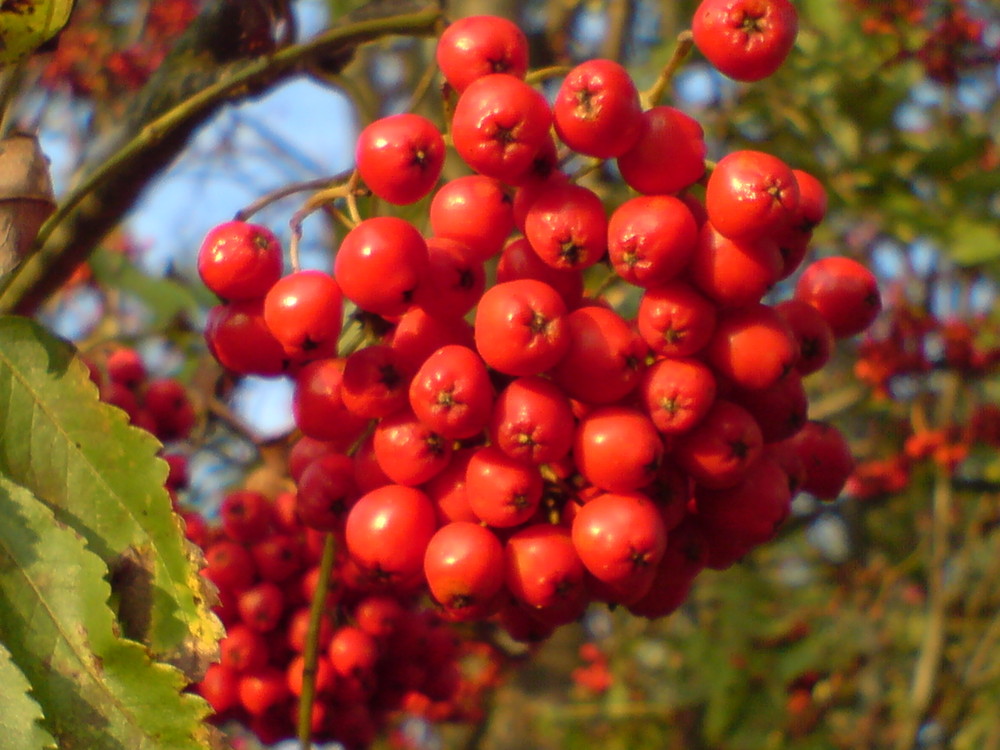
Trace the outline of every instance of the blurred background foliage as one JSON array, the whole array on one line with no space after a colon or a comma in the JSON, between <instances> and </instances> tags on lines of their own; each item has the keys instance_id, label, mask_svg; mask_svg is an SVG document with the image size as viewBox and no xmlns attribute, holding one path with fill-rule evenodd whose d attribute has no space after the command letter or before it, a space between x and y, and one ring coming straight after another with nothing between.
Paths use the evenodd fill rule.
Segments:
<instances>
[{"instance_id":1,"label":"blurred background foliage","mask_svg":"<svg viewBox=\"0 0 1000 750\"><path fill-rule=\"evenodd\" d=\"M703 123L713 160L737 148L760 148L818 176L829 190L830 211L814 237L814 255L841 254L866 259L881 279L885 311L867 337L841 345L834 363L807 381L813 418L830 419L850 437L859 466L842 498L825 505L803 496L778 539L727 571L701 574L687 603L663 621L650 622L601 608L539 647L515 647L480 727L404 725L389 742L397 746L510 748L641 747L736 750L852 748L1000 749L1000 395L997 287L1000 263L1000 6L986 0L797 0L801 28L793 55L775 76L755 84L738 84L719 75L695 52L674 79L670 99ZM351 167L351 140L364 122L407 107L421 85L420 111L441 120L431 41L400 37L374 43L345 60L276 79L216 110L157 157L144 179L123 185L105 228L85 237L87 262L38 310L43 320L90 352L117 340L139 347L153 371L183 377L204 415L187 451L195 473L189 500L210 514L223 489L251 476L264 483L289 430L288 389L280 383L232 382L206 356L199 329L211 300L198 282L193 260L202 234L260 195L287 182L323 177ZM169 57L178 39L226 1L79 2L69 28L24 70L16 124L39 129L60 191L65 192L125 126L137 98L184 95L160 70L192 71L193 61ZM627 63L641 89L652 83L697 6L692 0L455 0L448 15L502 14L519 21L532 41L533 66L570 65L596 55ZM313 34L360 4L346 0L295 0L299 34ZM307 265L328 268L338 231L334 221L308 225L302 253ZM609 164L586 179L612 206L628 195ZM260 218L281 234L297 204L297 198L273 204ZM261 26L281 25L281 2L245 4L262 11ZM253 23L246 23L236 52L256 55ZM403 209L419 225L427 205Z\"/></svg>"}]
</instances>

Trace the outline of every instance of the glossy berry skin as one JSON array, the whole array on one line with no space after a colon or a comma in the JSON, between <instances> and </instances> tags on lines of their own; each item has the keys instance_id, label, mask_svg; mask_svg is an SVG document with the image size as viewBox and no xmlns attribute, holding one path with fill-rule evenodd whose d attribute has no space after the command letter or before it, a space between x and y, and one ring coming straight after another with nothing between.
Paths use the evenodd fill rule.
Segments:
<instances>
[{"instance_id":1,"label":"glossy berry skin","mask_svg":"<svg viewBox=\"0 0 1000 750\"><path fill-rule=\"evenodd\" d=\"M273 233L265 227L239 221L232 221L215 226L205 237L199 250L197 264L199 275L207 287L224 300L243 300L263 297L274 283L280 278L282 269L282 254L279 241Z\"/></svg>"},{"instance_id":2,"label":"glossy berry skin","mask_svg":"<svg viewBox=\"0 0 1000 750\"><path fill-rule=\"evenodd\" d=\"M449 181L438 189L431 202L429 210L430 225L435 236L455 240L462 243L468 250L470 259L484 262L501 250L514 225L512 199L499 180L481 175L466 175Z\"/></svg>"},{"instance_id":3,"label":"glossy berry skin","mask_svg":"<svg viewBox=\"0 0 1000 750\"><path fill-rule=\"evenodd\" d=\"M474 615L476 609L488 603L501 588L504 581L504 559L503 546L494 533L479 524L467 522L455 522L443 526L437 530L428 544L424 559L424 573L432 596L450 611L461 615L463 610L471 610Z\"/></svg>"},{"instance_id":4,"label":"glossy berry skin","mask_svg":"<svg viewBox=\"0 0 1000 750\"><path fill-rule=\"evenodd\" d=\"M398 319L388 338L388 342L394 352L395 360L401 372L409 378L415 373L430 354L445 345L454 344L474 346L473 329L461 316L435 317L418 307L412 307Z\"/></svg>"},{"instance_id":5,"label":"glossy berry skin","mask_svg":"<svg viewBox=\"0 0 1000 750\"><path fill-rule=\"evenodd\" d=\"M466 491L470 508L481 521L495 528L510 528L525 522L534 515L542 496L543 482L538 467L512 458L494 446L488 446L479 449L470 459L466 471Z\"/></svg>"},{"instance_id":6,"label":"glossy berry skin","mask_svg":"<svg viewBox=\"0 0 1000 750\"><path fill-rule=\"evenodd\" d=\"M675 357L688 357L701 351L711 339L716 323L717 307L688 283L679 279L646 291L641 300L637 316L637 328L644 341L656 355Z\"/></svg>"},{"instance_id":7,"label":"glossy berry skin","mask_svg":"<svg viewBox=\"0 0 1000 750\"><path fill-rule=\"evenodd\" d=\"M853 455L843 434L832 424L814 420L808 422L792 437L780 444L792 448L802 461L805 472L805 480L799 488L814 495L821 500L832 500L837 498L842 491L855 466Z\"/></svg>"},{"instance_id":8,"label":"glossy berry skin","mask_svg":"<svg viewBox=\"0 0 1000 750\"><path fill-rule=\"evenodd\" d=\"M637 89L627 70L616 61L604 59L593 59L582 63L571 70L564 79L553 105L553 114L555 130L560 139L575 152L604 159L619 157L632 147L640 135L642 112Z\"/></svg>"},{"instance_id":9,"label":"glossy berry skin","mask_svg":"<svg viewBox=\"0 0 1000 750\"><path fill-rule=\"evenodd\" d=\"M659 434L649 417L638 409L621 406L606 406L594 409L581 419L574 436L573 459L579 471L593 486L611 492L626 492L639 489L651 483L659 470L665 448Z\"/></svg>"},{"instance_id":10,"label":"glossy berry skin","mask_svg":"<svg viewBox=\"0 0 1000 750\"><path fill-rule=\"evenodd\" d=\"M490 430L492 442L511 458L528 463L541 464L559 460L569 452L573 437L574 420L571 405L566 395L552 381L539 377L523 377L512 381L498 396L494 404Z\"/></svg>"},{"instance_id":11,"label":"glossy berry skin","mask_svg":"<svg viewBox=\"0 0 1000 750\"><path fill-rule=\"evenodd\" d=\"M623 398L637 386L645 367L645 360L648 349L641 337L616 312L603 307L590 306L579 308L566 316L567 337L569 342L565 356L548 372L552 380L572 398L591 404L608 404Z\"/></svg>"},{"instance_id":12,"label":"glossy berry skin","mask_svg":"<svg viewBox=\"0 0 1000 750\"><path fill-rule=\"evenodd\" d=\"M751 241L735 241L720 234L709 221L702 225L698 236L697 247L688 268L688 278L696 288L720 307L739 307L757 302L761 299L779 278L783 267L783 259L777 243L766 237Z\"/></svg>"},{"instance_id":13,"label":"glossy berry skin","mask_svg":"<svg viewBox=\"0 0 1000 750\"><path fill-rule=\"evenodd\" d=\"M464 346L448 345L431 354L412 379L409 389L409 403L419 420L444 438L454 440L472 437L483 430L490 418L493 404L492 386L486 366L475 351Z\"/></svg>"},{"instance_id":14,"label":"glossy berry skin","mask_svg":"<svg viewBox=\"0 0 1000 750\"><path fill-rule=\"evenodd\" d=\"M583 595L585 569L573 544L569 530L561 526L549 524L534 524L518 531L509 538L505 547L505 582L508 589L518 600L532 608L545 608L573 602Z\"/></svg>"},{"instance_id":15,"label":"glossy berry skin","mask_svg":"<svg viewBox=\"0 0 1000 750\"><path fill-rule=\"evenodd\" d=\"M675 443L672 453L678 464L685 471L700 485L714 489L734 486L740 482L750 467L761 455L763 447L763 438L760 428L747 410L728 400L716 399L708 413L697 426L686 434L684 439Z\"/></svg>"},{"instance_id":16,"label":"glossy berry skin","mask_svg":"<svg viewBox=\"0 0 1000 750\"><path fill-rule=\"evenodd\" d=\"M375 419L387 416L407 406L410 377L404 372L394 349L386 345L372 345L357 350L348 356L344 367L341 394L345 408L353 415L367 419Z\"/></svg>"},{"instance_id":17,"label":"glossy berry skin","mask_svg":"<svg viewBox=\"0 0 1000 750\"><path fill-rule=\"evenodd\" d=\"M528 65L528 43L524 34L518 26L507 19L495 16L470 16L455 21L446 28L439 38L436 50L436 61L449 85L459 93L463 92L473 81L486 75L504 73L516 78L524 79Z\"/></svg>"},{"instance_id":18,"label":"glossy berry skin","mask_svg":"<svg viewBox=\"0 0 1000 750\"><path fill-rule=\"evenodd\" d=\"M440 524L456 521L464 521L479 522L478 518L470 508L466 488L466 475L468 463L477 448L464 448L454 451L447 466L422 486L434 505Z\"/></svg>"},{"instance_id":19,"label":"glossy berry skin","mask_svg":"<svg viewBox=\"0 0 1000 750\"><path fill-rule=\"evenodd\" d=\"M360 177L375 195L393 204L402 205L413 203L430 193L440 176L444 161L445 148L442 135L431 121L419 114L403 113L378 119L366 126L359 135L356 147L356 163Z\"/></svg>"},{"instance_id":20,"label":"glossy berry skin","mask_svg":"<svg viewBox=\"0 0 1000 750\"><path fill-rule=\"evenodd\" d=\"M519 376L539 374L555 365L564 356L569 343L565 326L566 308L564 301L554 289L545 283L531 279L523 279L494 285L484 293L477 307L474 326L476 349L487 365L505 374Z\"/></svg>"},{"instance_id":21,"label":"glossy berry skin","mask_svg":"<svg viewBox=\"0 0 1000 750\"><path fill-rule=\"evenodd\" d=\"M715 400L717 389L716 380L710 368L700 361L692 358L664 358L657 361L647 369L639 386L640 399L657 430L666 435L680 435L692 429L705 417Z\"/></svg>"},{"instance_id":22,"label":"glossy berry skin","mask_svg":"<svg viewBox=\"0 0 1000 750\"><path fill-rule=\"evenodd\" d=\"M667 533L658 509L647 496L638 492L604 493L584 505L577 513L572 525L573 544L587 570L599 580L623 588L638 588L649 585L656 568L666 549Z\"/></svg>"},{"instance_id":23,"label":"glossy berry skin","mask_svg":"<svg viewBox=\"0 0 1000 750\"><path fill-rule=\"evenodd\" d=\"M342 241L334 262L334 274L345 296L362 309L380 315L395 316L403 313L412 305L414 292L428 269L428 254L426 242L413 225L396 217L385 216L366 219L349 231Z\"/></svg>"},{"instance_id":24,"label":"glossy berry skin","mask_svg":"<svg viewBox=\"0 0 1000 750\"><path fill-rule=\"evenodd\" d=\"M342 450L348 448L366 426L366 420L351 414L345 407L341 393L345 363L343 358L331 358L311 362L299 371L296 377L292 408L297 427L306 435L317 440L330 441Z\"/></svg>"},{"instance_id":25,"label":"glossy berry skin","mask_svg":"<svg viewBox=\"0 0 1000 750\"><path fill-rule=\"evenodd\" d=\"M704 135L701 125L691 117L677 109L666 106L658 106L645 111L642 116L643 123L640 135L634 146L618 158L617 163L623 179L629 186L646 195L675 193L697 182L705 172L704 162L706 154Z\"/></svg>"},{"instance_id":26,"label":"glossy berry skin","mask_svg":"<svg viewBox=\"0 0 1000 750\"><path fill-rule=\"evenodd\" d=\"M536 157L549 139L551 113L547 102L541 94L523 81L510 75L494 74L476 80L463 92L456 105L452 123L451 133L455 147L462 159L476 172L515 185L528 177Z\"/></svg>"},{"instance_id":27,"label":"glossy berry skin","mask_svg":"<svg viewBox=\"0 0 1000 750\"><path fill-rule=\"evenodd\" d=\"M607 247L607 220L602 201L592 190L573 184L567 184L552 188L536 199L529 208L525 221L525 235L531 246L543 261L554 268L565 270L581 270L596 264L605 254Z\"/></svg>"},{"instance_id":28,"label":"glossy berry skin","mask_svg":"<svg viewBox=\"0 0 1000 750\"><path fill-rule=\"evenodd\" d=\"M712 338L706 348L705 356L713 369L738 387L749 390L766 388L774 384L793 367L798 357L797 341L785 321L773 308L760 303L726 311L719 316Z\"/></svg>"},{"instance_id":29,"label":"glossy berry skin","mask_svg":"<svg viewBox=\"0 0 1000 750\"><path fill-rule=\"evenodd\" d=\"M315 270L305 270L285 276L273 285L265 298L263 312L268 329L282 345L287 355L297 361L312 360L335 355L342 324L343 296L339 286L331 275Z\"/></svg>"},{"instance_id":30,"label":"glossy berry skin","mask_svg":"<svg viewBox=\"0 0 1000 750\"><path fill-rule=\"evenodd\" d=\"M375 429L373 445L376 459L383 472L394 482L401 485L414 486L424 483L448 466L452 451L451 442L420 421L410 409L403 409L379 421Z\"/></svg>"},{"instance_id":31,"label":"glossy berry skin","mask_svg":"<svg viewBox=\"0 0 1000 750\"><path fill-rule=\"evenodd\" d=\"M242 375L274 376L284 373L290 361L282 344L275 338L266 324L263 313L263 297L217 305L209 310L205 328L205 337L207 346L219 363L232 372Z\"/></svg>"},{"instance_id":32,"label":"glossy berry skin","mask_svg":"<svg viewBox=\"0 0 1000 750\"><path fill-rule=\"evenodd\" d=\"M633 198L620 205L610 217L608 225L608 252L611 263L618 275L630 283L646 288L658 286L671 280L683 271L691 259L697 245L698 229L691 212L681 200L671 196L658 195Z\"/></svg>"},{"instance_id":33,"label":"glossy berry skin","mask_svg":"<svg viewBox=\"0 0 1000 750\"><path fill-rule=\"evenodd\" d=\"M583 274L577 269L566 270L554 267L542 260L524 236L510 241L503 249L497 263L496 272L496 284L519 279L533 279L546 283L559 293L566 305L567 309L572 309L579 305L583 295Z\"/></svg>"},{"instance_id":34,"label":"glossy berry skin","mask_svg":"<svg viewBox=\"0 0 1000 750\"><path fill-rule=\"evenodd\" d=\"M348 514L345 531L347 549L351 556L374 581L391 585L411 583L421 575L426 548L436 529L435 511L427 495L418 489L397 485L389 485L363 495Z\"/></svg>"},{"instance_id":35,"label":"glossy berry skin","mask_svg":"<svg viewBox=\"0 0 1000 750\"><path fill-rule=\"evenodd\" d=\"M733 240L754 240L782 230L793 220L799 201L799 188L791 168L775 156L756 150L733 151L720 159L710 177L706 189L705 205L709 220L720 234Z\"/></svg>"},{"instance_id":36,"label":"glossy berry skin","mask_svg":"<svg viewBox=\"0 0 1000 750\"><path fill-rule=\"evenodd\" d=\"M776 305L775 309L789 326L798 343L799 355L794 368L803 376L816 372L824 366L831 356L835 342L832 330L826 320L815 307L801 300L789 299Z\"/></svg>"},{"instance_id":37,"label":"glossy berry skin","mask_svg":"<svg viewBox=\"0 0 1000 750\"><path fill-rule=\"evenodd\" d=\"M719 71L736 80L750 82L766 78L778 69L793 47L798 29L797 14L793 5L787 0L703 0L693 16L692 29L696 46Z\"/></svg>"},{"instance_id":38,"label":"glossy berry skin","mask_svg":"<svg viewBox=\"0 0 1000 750\"><path fill-rule=\"evenodd\" d=\"M840 339L849 337L860 333L870 326L881 310L882 304L876 278L865 266L850 258L835 256L814 261L804 269L795 287L794 299L805 302L813 306L828 323L835 338Z\"/></svg>"},{"instance_id":39,"label":"glossy berry skin","mask_svg":"<svg viewBox=\"0 0 1000 750\"><path fill-rule=\"evenodd\" d=\"M439 317L462 317L475 306L485 287L485 274L483 263L475 259L464 244L456 240L433 237L427 240L428 258L428 270L413 294L413 302L431 315Z\"/></svg>"}]
</instances>

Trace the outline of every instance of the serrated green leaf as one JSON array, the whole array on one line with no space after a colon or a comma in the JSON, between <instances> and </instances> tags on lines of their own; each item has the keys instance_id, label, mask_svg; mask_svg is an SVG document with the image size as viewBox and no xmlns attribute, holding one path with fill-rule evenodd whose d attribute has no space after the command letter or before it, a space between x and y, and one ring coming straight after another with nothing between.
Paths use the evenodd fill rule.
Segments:
<instances>
[{"instance_id":1,"label":"serrated green leaf","mask_svg":"<svg viewBox=\"0 0 1000 750\"><path fill-rule=\"evenodd\" d=\"M164 486L168 466L155 456L160 446L153 436L128 424L125 412L101 402L85 366L66 343L58 340L33 321L15 317L0 318L0 472L28 489L52 509L56 517L85 538L89 548L113 569L129 556L149 562L148 601L132 603L133 614L138 606L149 609L148 633L130 635L148 643L156 657L183 666L193 678L212 660L222 628L210 609L212 602L201 595L203 580L191 556Z\"/></svg>"},{"instance_id":2,"label":"serrated green leaf","mask_svg":"<svg viewBox=\"0 0 1000 750\"><path fill-rule=\"evenodd\" d=\"M161 329L184 312L192 316L197 314L199 306L194 294L183 285L171 279L151 277L140 270L124 254L101 248L90 257L89 264L97 281L101 284L131 295L144 305L150 314L149 326L155 330Z\"/></svg>"},{"instance_id":3,"label":"serrated green leaf","mask_svg":"<svg viewBox=\"0 0 1000 750\"><path fill-rule=\"evenodd\" d=\"M0 66L17 61L31 53L46 41L55 35L68 21L73 5L73 0L19 0L15 2L0 3Z\"/></svg>"},{"instance_id":4,"label":"serrated green leaf","mask_svg":"<svg viewBox=\"0 0 1000 750\"><path fill-rule=\"evenodd\" d=\"M0 637L32 686L60 748L86 748L90 750L203 750L208 747L209 730L202 722L209 712L202 698L182 691L188 682L178 669L152 661L141 644L117 637L114 617L107 603L112 592L105 578L108 566L86 548L83 538L57 520L49 508L29 491L0 476L0 628Z\"/></svg>"},{"instance_id":5,"label":"serrated green leaf","mask_svg":"<svg viewBox=\"0 0 1000 750\"><path fill-rule=\"evenodd\" d=\"M29 695L31 684L11 658L10 652L0 642L0 697L4 709L0 714L0 750L49 750L56 747L54 739L40 723L44 718L40 705Z\"/></svg>"}]
</instances>

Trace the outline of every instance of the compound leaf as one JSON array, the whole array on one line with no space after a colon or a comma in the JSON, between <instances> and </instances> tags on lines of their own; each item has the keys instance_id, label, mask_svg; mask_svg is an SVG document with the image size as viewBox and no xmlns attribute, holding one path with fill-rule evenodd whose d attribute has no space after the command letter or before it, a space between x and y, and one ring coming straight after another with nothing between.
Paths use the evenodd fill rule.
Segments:
<instances>
[{"instance_id":1,"label":"compound leaf","mask_svg":"<svg viewBox=\"0 0 1000 750\"><path fill-rule=\"evenodd\" d=\"M164 485L168 465L156 456L160 445L153 436L128 424L125 412L101 402L84 364L66 344L29 319L0 317L0 471L33 493L51 509L59 521L75 530L115 574L126 560L140 560L148 569L148 586L129 586L131 623L143 622L145 632L128 631L128 636L147 643L156 658L182 666L194 680L213 658L222 629L204 592L196 561L190 554ZM138 616L141 609L148 611L148 617Z\"/></svg>"},{"instance_id":2,"label":"compound leaf","mask_svg":"<svg viewBox=\"0 0 1000 750\"><path fill-rule=\"evenodd\" d=\"M16 748L20 750L50 750L56 747L54 739L41 724L43 717L41 708L29 693L31 685L18 667L11 659L10 653L0 642L0 694L2 694L4 709L0 716L0 748Z\"/></svg>"},{"instance_id":3,"label":"compound leaf","mask_svg":"<svg viewBox=\"0 0 1000 750\"><path fill-rule=\"evenodd\" d=\"M141 644L118 637L115 619L108 603L112 591L105 578L108 566L86 548L82 537L56 519L51 510L28 490L0 476L0 618L0 636L31 685L59 747L95 750L204 750L209 747L210 730L203 722L209 709L201 698L183 691L188 682L178 669L152 660Z\"/></svg>"}]
</instances>

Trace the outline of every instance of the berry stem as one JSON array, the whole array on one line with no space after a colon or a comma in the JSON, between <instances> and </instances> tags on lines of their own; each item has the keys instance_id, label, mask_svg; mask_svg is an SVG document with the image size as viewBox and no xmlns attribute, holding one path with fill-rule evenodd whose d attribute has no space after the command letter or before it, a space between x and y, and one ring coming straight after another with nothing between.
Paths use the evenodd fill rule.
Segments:
<instances>
[{"instance_id":1,"label":"berry stem","mask_svg":"<svg viewBox=\"0 0 1000 750\"><path fill-rule=\"evenodd\" d=\"M537 69L529 72L525 78L526 83L533 85L550 79L564 76L568 74L572 68L564 65L555 65Z\"/></svg>"},{"instance_id":2,"label":"berry stem","mask_svg":"<svg viewBox=\"0 0 1000 750\"><path fill-rule=\"evenodd\" d=\"M312 743L311 717L315 695L319 634L328 591L328 582L331 576L336 554L336 541L333 533L326 533L320 564L318 582L311 602L309 623L303 655L304 663L302 681L302 690L299 700L299 707L297 735L302 750L310 750Z\"/></svg>"},{"instance_id":3,"label":"berry stem","mask_svg":"<svg viewBox=\"0 0 1000 750\"><path fill-rule=\"evenodd\" d=\"M320 190L330 185L342 182L350 177L351 171L345 171L331 177L321 178L289 184L282 187L257 199L236 213L234 217L235 221L247 221L261 210L275 202L291 195L302 192L311 192Z\"/></svg>"},{"instance_id":4,"label":"berry stem","mask_svg":"<svg viewBox=\"0 0 1000 750\"><path fill-rule=\"evenodd\" d=\"M641 95L644 110L657 106L664 95L674 75L693 47L693 33L689 30L685 30L678 35L675 47L671 57L661 71L657 79L650 88Z\"/></svg>"}]
</instances>

